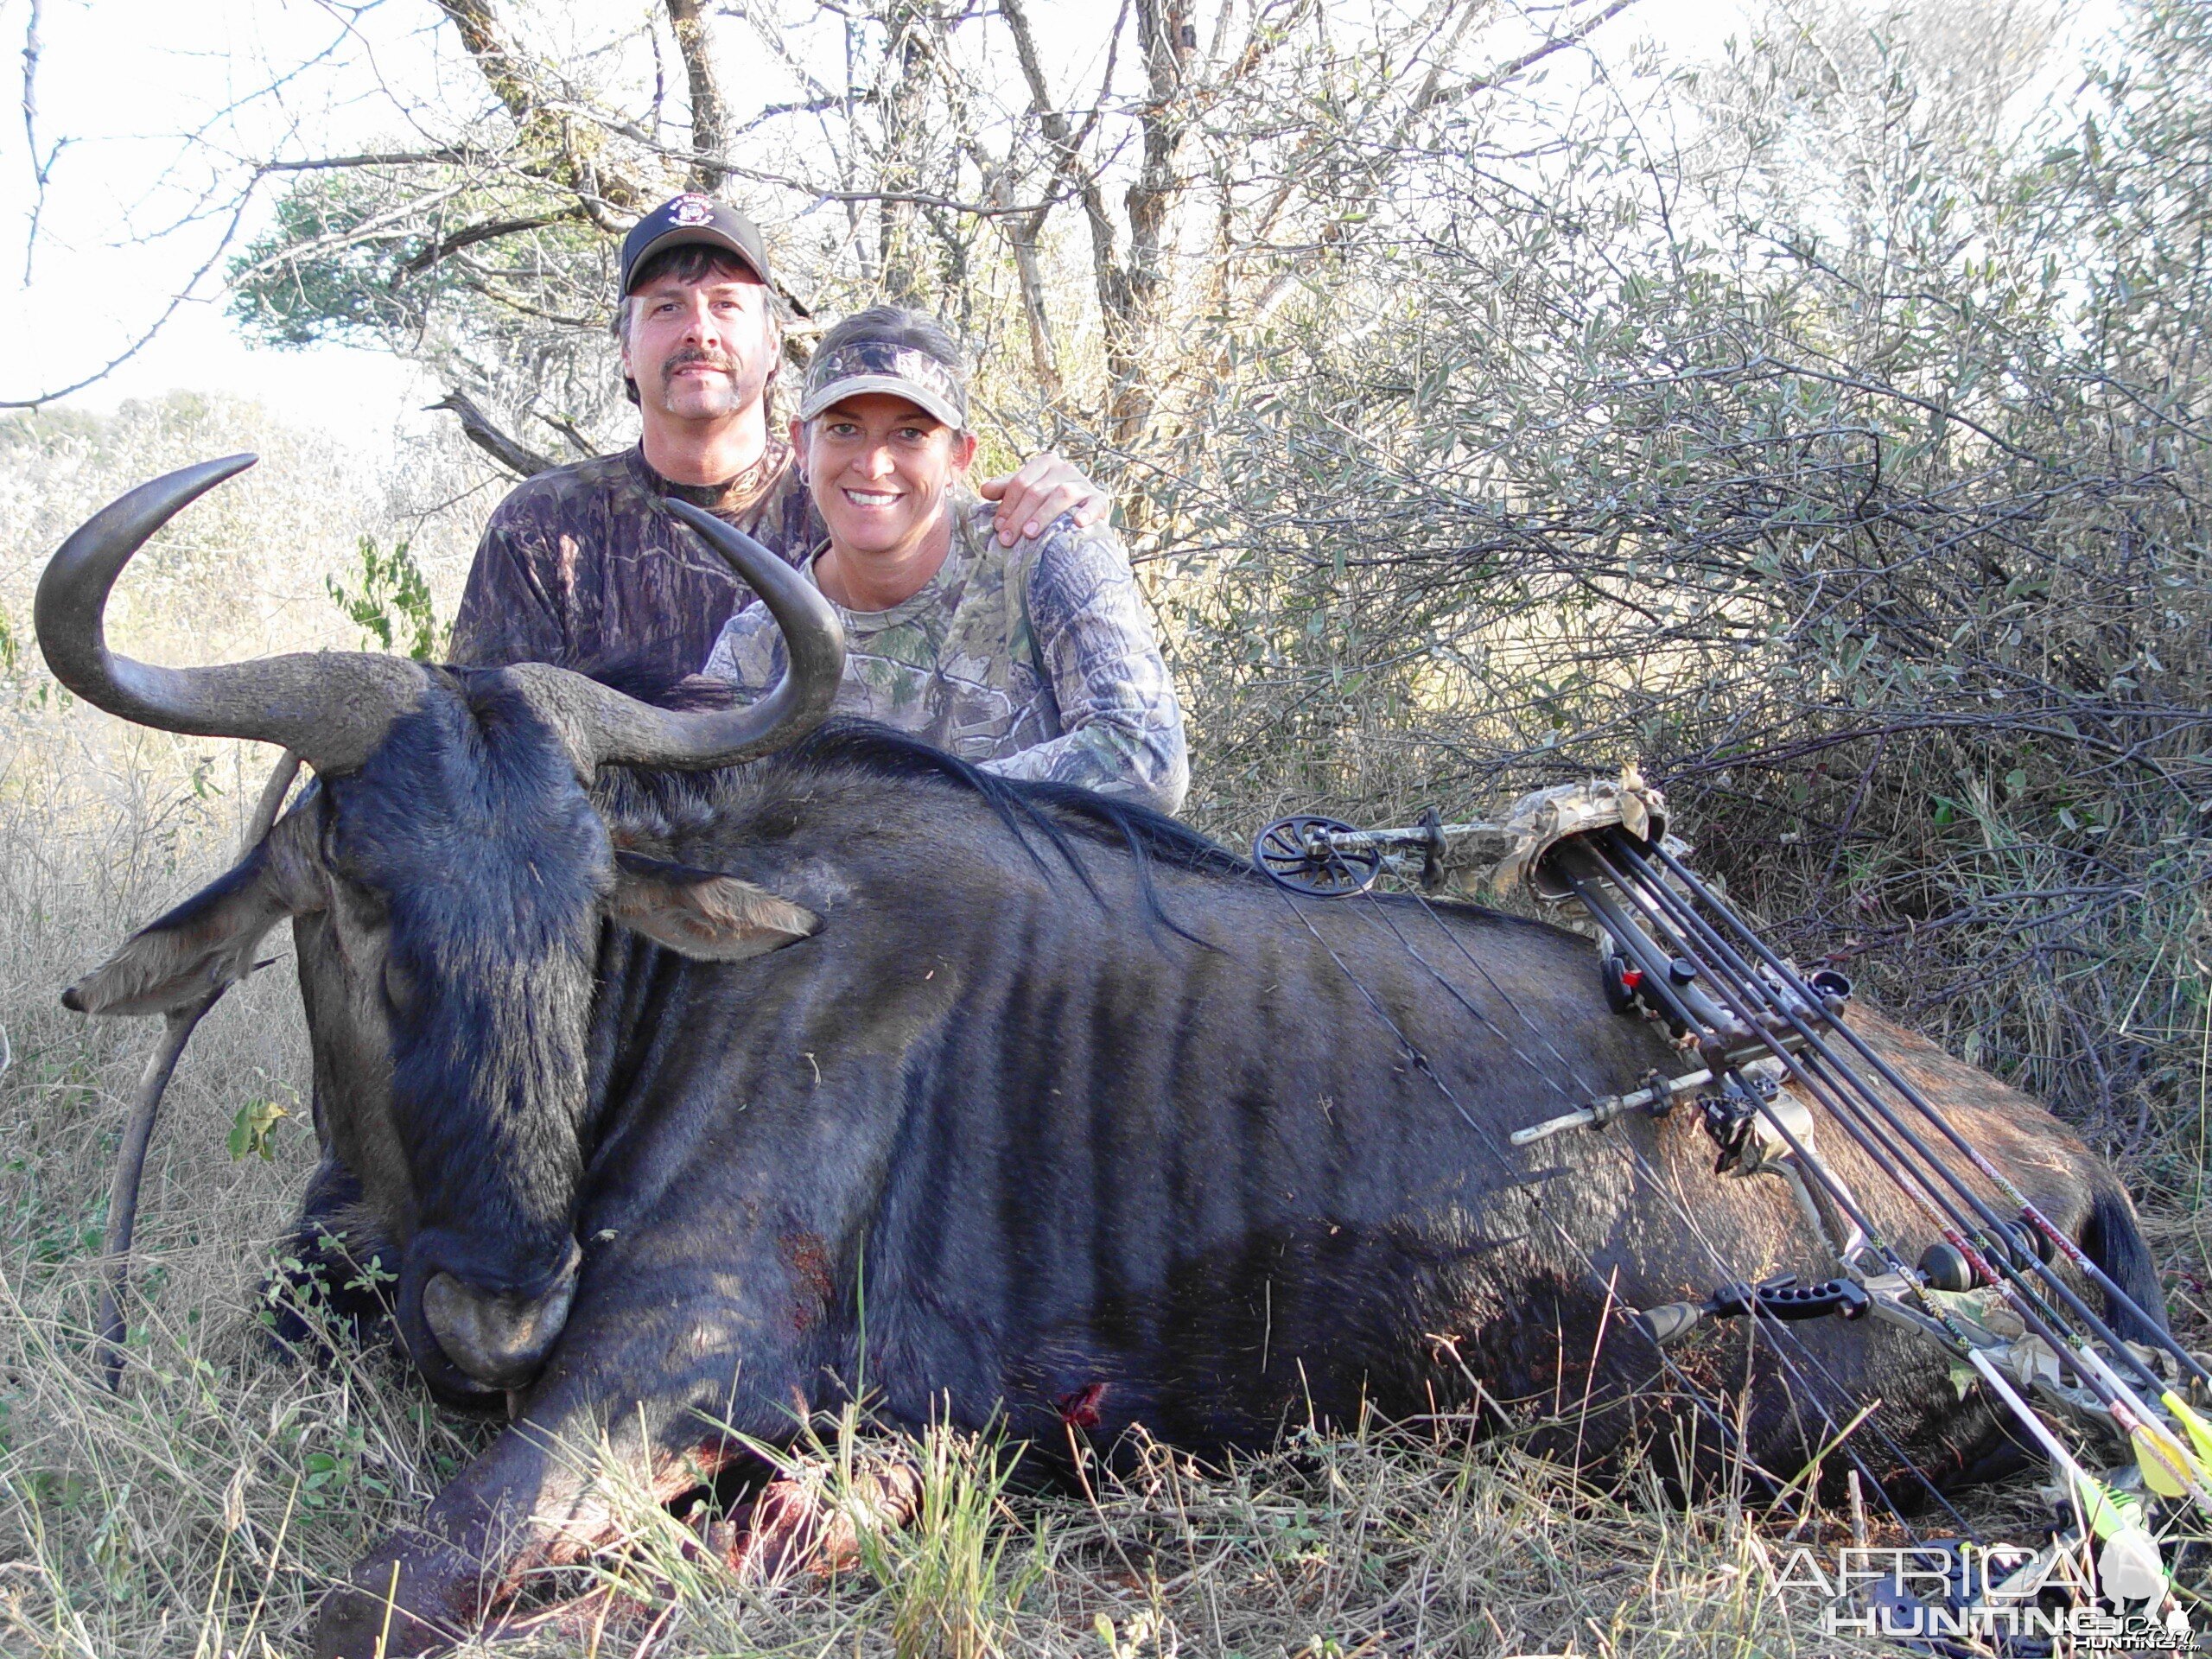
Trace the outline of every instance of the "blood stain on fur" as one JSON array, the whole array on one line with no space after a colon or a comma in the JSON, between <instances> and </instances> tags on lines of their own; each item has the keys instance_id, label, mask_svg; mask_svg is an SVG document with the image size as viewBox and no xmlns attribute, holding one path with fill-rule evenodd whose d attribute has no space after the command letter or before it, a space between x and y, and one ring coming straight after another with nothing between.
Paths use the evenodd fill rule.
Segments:
<instances>
[{"instance_id":1,"label":"blood stain on fur","mask_svg":"<svg viewBox=\"0 0 2212 1659\"><path fill-rule=\"evenodd\" d=\"M792 1304L791 1317L794 1329L803 1334L818 1322L833 1289L827 1249L822 1237L810 1230L799 1230L785 1233L779 1237L779 1249L801 1293Z\"/></svg>"}]
</instances>

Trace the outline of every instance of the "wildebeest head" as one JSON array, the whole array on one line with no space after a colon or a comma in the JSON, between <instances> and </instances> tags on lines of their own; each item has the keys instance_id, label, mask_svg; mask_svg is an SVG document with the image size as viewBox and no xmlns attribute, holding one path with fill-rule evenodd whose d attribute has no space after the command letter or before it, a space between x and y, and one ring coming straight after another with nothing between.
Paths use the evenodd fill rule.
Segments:
<instances>
[{"instance_id":1,"label":"wildebeest head","mask_svg":"<svg viewBox=\"0 0 2212 1659\"><path fill-rule=\"evenodd\" d=\"M367 653L321 652L182 671L111 654L102 628L105 598L126 562L172 514L253 461L241 455L171 474L123 497L70 537L41 577L35 613L41 645L59 680L93 705L157 729L281 742L314 766L318 781L236 868L144 930L64 995L67 1006L96 1014L165 1013L243 976L272 925L295 918L320 1072L339 1083L330 1133L401 1244L400 1329L425 1374L454 1391L517 1387L534 1372L565 1319L580 1255L572 1232L586 1085L583 1054L596 937L606 916L691 957L740 959L804 938L818 923L810 912L742 881L619 852L588 792L601 764L721 766L785 746L821 721L842 673L843 637L834 614L798 573L705 513L671 502L766 600L785 635L792 670L769 696L745 709L674 714L549 664L457 670Z\"/></svg>"}]
</instances>

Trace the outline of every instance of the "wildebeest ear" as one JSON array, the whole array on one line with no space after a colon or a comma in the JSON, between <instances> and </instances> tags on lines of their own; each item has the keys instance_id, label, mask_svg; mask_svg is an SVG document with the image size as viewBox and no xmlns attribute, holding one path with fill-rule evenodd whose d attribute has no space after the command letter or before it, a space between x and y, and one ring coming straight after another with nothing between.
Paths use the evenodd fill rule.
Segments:
<instances>
[{"instance_id":1,"label":"wildebeest ear","mask_svg":"<svg viewBox=\"0 0 2212 1659\"><path fill-rule=\"evenodd\" d=\"M687 957L712 960L741 960L781 948L811 935L821 925L821 918L805 908L734 876L702 871L624 851L616 852L617 880L607 906L610 918Z\"/></svg>"},{"instance_id":2,"label":"wildebeest ear","mask_svg":"<svg viewBox=\"0 0 2212 1659\"><path fill-rule=\"evenodd\" d=\"M311 843L312 821L298 810L282 822L230 871L131 937L107 962L64 992L61 1001L70 1009L103 1015L159 1014L186 1005L213 989L236 982L253 969L255 950L276 921L315 902L315 890L301 880L296 867L304 845Z\"/></svg>"}]
</instances>

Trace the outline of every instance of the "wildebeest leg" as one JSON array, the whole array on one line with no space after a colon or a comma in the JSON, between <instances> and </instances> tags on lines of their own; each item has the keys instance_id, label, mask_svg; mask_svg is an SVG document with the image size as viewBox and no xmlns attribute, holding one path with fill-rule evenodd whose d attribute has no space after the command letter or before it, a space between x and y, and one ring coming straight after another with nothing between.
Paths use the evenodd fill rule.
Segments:
<instances>
[{"instance_id":1,"label":"wildebeest leg","mask_svg":"<svg viewBox=\"0 0 2212 1659\"><path fill-rule=\"evenodd\" d=\"M527 1420L505 1432L488 1451L439 1493L418 1526L393 1534L355 1566L347 1583L331 1592L320 1611L313 1650L320 1659L371 1659L372 1655L416 1655L434 1651L474 1630L537 1569L578 1561L611 1543L617 1535L618 1518L601 1488L589 1447L556 1440ZM690 1454L661 1450L650 1455L650 1481L655 1497L665 1502L711 1478L728 1454L710 1447ZM607 1450L617 1463L637 1464L648 1446L634 1418L617 1418L607 1439Z\"/></svg>"},{"instance_id":2,"label":"wildebeest leg","mask_svg":"<svg viewBox=\"0 0 2212 1659\"><path fill-rule=\"evenodd\" d=\"M390 1287L395 1281L399 1255L365 1205L360 1182L327 1144L307 1185L301 1212L262 1286L262 1298L272 1313L271 1336L285 1351L326 1358L333 1357L332 1338L340 1336L360 1346L388 1329L391 1311Z\"/></svg>"},{"instance_id":3,"label":"wildebeest leg","mask_svg":"<svg viewBox=\"0 0 2212 1659\"><path fill-rule=\"evenodd\" d=\"M365 1659L378 1651L392 1656L429 1653L469 1633L518 1590L529 1572L582 1560L620 1541L620 1520L577 1447L556 1446L527 1423L511 1429L436 1497L420 1526L394 1535L364 1559L321 1609L314 1649L319 1659ZM920 1495L920 1471L908 1459L887 1459L861 1471L849 1491L833 1490L831 1469L805 1470L772 1480L728 1519L702 1522L700 1543L747 1582L772 1582L795 1573L841 1571L856 1562L861 1524L897 1525L912 1515ZM651 1458L650 1487L654 1499L665 1504L706 1483L741 1452L719 1440L682 1452L658 1451ZM588 1630L625 1617L623 1610L598 1592L516 1621L503 1634L526 1634L547 1628ZM634 1461L641 1447L637 1428L619 1424L611 1447L617 1461Z\"/></svg>"},{"instance_id":4,"label":"wildebeest leg","mask_svg":"<svg viewBox=\"0 0 2212 1659\"><path fill-rule=\"evenodd\" d=\"M858 1566L862 1526L878 1529L904 1525L919 1508L921 1471L911 1458L892 1455L855 1470L849 1488L832 1490L836 1471L826 1465L810 1467L771 1481L725 1519L702 1514L691 1523L697 1540L683 1546L687 1560L717 1560L744 1583L773 1584L798 1575L832 1575ZM547 1608L505 1621L487 1635L490 1640L527 1639L550 1633L588 1643L651 1634L652 1623L664 1616L676 1592L664 1580L637 1585L611 1584Z\"/></svg>"}]
</instances>

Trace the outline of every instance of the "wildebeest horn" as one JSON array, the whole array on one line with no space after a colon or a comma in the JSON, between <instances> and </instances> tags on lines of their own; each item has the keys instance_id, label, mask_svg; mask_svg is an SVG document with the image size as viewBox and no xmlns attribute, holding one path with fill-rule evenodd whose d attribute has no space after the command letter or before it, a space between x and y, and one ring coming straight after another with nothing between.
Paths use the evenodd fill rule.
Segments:
<instances>
[{"instance_id":1,"label":"wildebeest horn","mask_svg":"<svg viewBox=\"0 0 2212 1659\"><path fill-rule=\"evenodd\" d=\"M36 632L50 668L67 688L100 709L159 730L262 740L290 747L321 773L341 773L362 765L397 716L419 706L428 687L422 665L406 658L364 652L294 653L236 664L174 671L110 653L104 637L104 604L122 569L145 542L182 507L257 460L245 454L180 469L130 492L90 519L65 542L42 574L34 606ZM688 713L659 709L560 668L524 663L509 671L535 686L541 705L563 724L588 761L697 768L723 766L790 745L826 717L842 677L843 629L831 607L798 572L747 536L686 502L669 501L669 509L697 531L766 601L785 640L788 671L764 697L742 709Z\"/></svg>"},{"instance_id":2,"label":"wildebeest horn","mask_svg":"<svg viewBox=\"0 0 2212 1659\"><path fill-rule=\"evenodd\" d=\"M66 541L41 575L35 601L35 632L49 666L64 686L98 708L150 728L189 734L257 739L291 748L321 772L342 772L359 766L397 716L419 704L426 688L423 669L408 659L350 652L284 655L232 664L172 670L111 654L105 641L104 609L110 590L124 567L149 538L183 506L257 461L253 454L239 454L181 469L134 489L95 515Z\"/></svg>"},{"instance_id":3,"label":"wildebeest horn","mask_svg":"<svg viewBox=\"0 0 2212 1659\"><path fill-rule=\"evenodd\" d=\"M696 531L764 601L784 637L788 666L784 676L762 698L743 708L709 712L675 712L644 703L567 671L538 664L518 664L509 671L534 682L543 702L565 712L569 728L597 762L701 769L733 764L791 745L819 724L830 710L842 680L845 655L844 632L836 613L816 588L794 568L728 524L686 502L671 499L668 510Z\"/></svg>"}]
</instances>

